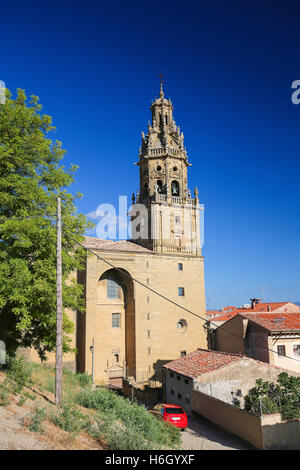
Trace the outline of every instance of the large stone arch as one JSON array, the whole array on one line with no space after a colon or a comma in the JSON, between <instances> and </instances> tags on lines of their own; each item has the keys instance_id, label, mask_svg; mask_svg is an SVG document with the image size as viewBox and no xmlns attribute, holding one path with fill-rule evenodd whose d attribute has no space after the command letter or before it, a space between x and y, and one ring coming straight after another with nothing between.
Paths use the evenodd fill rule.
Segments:
<instances>
[{"instance_id":1,"label":"large stone arch","mask_svg":"<svg viewBox=\"0 0 300 470\"><path fill-rule=\"evenodd\" d=\"M101 274L98 280L97 291L97 311L99 315L111 315L114 313L120 313L120 327L113 330L111 336L108 331L106 339L106 343L112 343L111 356L107 358L107 365L106 370L109 380L110 380L126 373L130 376L135 376L136 362L136 357L135 352L136 348L135 341L135 306L134 283L131 275L126 269L119 267L108 269ZM108 298L108 291L110 288L113 296L116 293L117 285L119 288L119 298ZM119 356L119 361L113 359ZM110 287L107 286L110 282Z\"/></svg>"}]
</instances>

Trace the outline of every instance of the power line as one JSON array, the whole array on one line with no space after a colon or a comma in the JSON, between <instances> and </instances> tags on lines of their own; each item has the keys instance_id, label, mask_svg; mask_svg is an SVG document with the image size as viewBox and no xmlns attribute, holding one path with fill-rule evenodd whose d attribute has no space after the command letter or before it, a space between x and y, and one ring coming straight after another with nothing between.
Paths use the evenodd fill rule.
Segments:
<instances>
[{"instance_id":1,"label":"power line","mask_svg":"<svg viewBox=\"0 0 300 470\"><path fill-rule=\"evenodd\" d=\"M121 274L126 276L150 291L169 302L183 310L207 322L207 319L196 313L179 304L172 300L133 277L111 263L82 244L73 238L74 242L76 243L93 255L121 273ZM225 331L233 336L244 339L243 337L226 329L223 325L217 325L210 321L210 324L224 330ZM278 352L264 346L259 345L253 341L253 345L256 345L263 349L276 354L279 356ZM300 363L300 360L289 356L284 356L285 358L293 360ZM284 331L279 330L281 334Z\"/></svg>"}]
</instances>

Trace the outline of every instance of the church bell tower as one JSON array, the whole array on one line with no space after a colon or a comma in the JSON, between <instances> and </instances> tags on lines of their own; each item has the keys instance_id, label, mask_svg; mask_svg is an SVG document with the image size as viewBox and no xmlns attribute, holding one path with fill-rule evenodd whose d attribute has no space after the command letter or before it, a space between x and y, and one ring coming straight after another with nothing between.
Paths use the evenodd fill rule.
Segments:
<instances>
[{"instance_id":1,"label":"church bell tower","mask_svg":"<svg viewBox=\"0 0 300 470\"><path fill-rule=\"evenodd\" d=\"M142 205L147 209L141 218L141 211L137 212L138 216L132 217L132 233L135 233L135 241L140 244L156 252L183 255L201 256L200 231L200 209L197 187L192 198L188 185L188 168L192 165L188 162L188 158L184 143L184 137L173 117L173 106L171 100L167 100L164 95L162 82L159 97L153 101L150 109L152 114L152 123L148 122L148 131L146 135L142 131L142 144L139 150L139 161L135 164L139 165L140 179L140 189L133 196L133 203Z\"/></svg>"}]
</instances>

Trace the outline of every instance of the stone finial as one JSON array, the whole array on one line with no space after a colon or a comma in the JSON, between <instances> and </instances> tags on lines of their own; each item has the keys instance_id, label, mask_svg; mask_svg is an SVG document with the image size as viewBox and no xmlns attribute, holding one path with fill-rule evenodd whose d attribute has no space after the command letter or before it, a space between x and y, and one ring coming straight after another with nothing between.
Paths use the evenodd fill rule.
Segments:
<instances>
[{"instance_id":1,"label":"stone finial","mask_svg":"<svg viewBox=\"0 0 300 470\"><path fill-rule=\"evenodd\" d=\"M162 82L161 81L160 92L159 94L160 98L164 98L164 95Z\"/></svg>"}]
</instances>

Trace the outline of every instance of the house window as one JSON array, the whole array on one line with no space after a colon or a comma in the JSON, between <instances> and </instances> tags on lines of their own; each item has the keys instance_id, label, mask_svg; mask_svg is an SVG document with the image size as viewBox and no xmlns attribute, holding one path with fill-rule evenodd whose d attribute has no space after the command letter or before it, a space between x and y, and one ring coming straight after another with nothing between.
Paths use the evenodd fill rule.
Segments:
<instances>
[{"instance_id":1,"label":"house window","mask_svg":"<svg viewBox=\"0 0 300 470\"><path fill-rule=\"evenodd\" d=\"M180 381L181 379L181 378L178 374L177 376L177 380Z\"/></svg>"},{"instance_id":2,"label":"house window","mask_svg":"<svg viewBox=\"0 0 300 470\"><path fill-rule=\"evenodd\" d=\"M183 271L183 264L182 263L178 263L178 269L179 271Z\"/></svg>"},{"instance_id":3,"label":"house window","mask_svg":"<svg viewBox=\"0 0 300 470\"><path fill-rule=\"evenodd\" d=\"M174 389L171 389L171 395L174 395Z\"/></svg>"},{"instance_id":4,"label":"house window","mask_svg":"<svg viewBox=\"0 0 300 470\"><path fill-rule=\"evenodd\" d=\"M176 224L180 224L180 217L179 216L175 216L175 222Z\"/></svg>"},{"instance_id":5,"label":"house window","mask_svg":"<svg viewBox=\"0 0 300 470\"><path fill-rule=\"evenodd\" d=\"M185 402L186 404L190 404L190 399L189 398L185 398Z\"/></svg>"},{"instance_id":6,"label":"house window","mask_svg":"<svg viewBox=\"0 0 300 470\"><path fill-rule=\"evenodd\" d=\"M278 345L277 348L278 355L283 356L287 355L286 354L286 352L285 345Z\"/></svg>"},{"instance_id":7,"label":"house window","mask_svg":"<svg viewBox=\"0 0 300 470\"><path fill-rule=\"evenodd\" d=\"M295 356L299 357L300 355L300 346L298 343L297 345L293 345L293 351Z\"/></svg>"},{"instance_id":8,"label":"house window","mask_svg":"<svg viewBox=\"0 0 300 470\"><path fill-rule=\"evenodd\" d=\"M107 279L107 298L112 299L120 299L120 287L117 282L112 279Z\"/></svg>"},{"instance_id":9,"label":"house window","mask_svg":"<svg viewBox=\"0 0 300 470\"><path fill-rule=\"evenodd\" d=\"M180 401L182 399L182 395L179 393L178 392L177 397Z\"/></svg>"},{"instance_id":10,"label":"house window","mask_svg":"<svg viewBox=\"0 0 300 470\"><path fill-rule=\"evenodd\" d=\"M186 351L181 351L181 357L185 356L186 355Z\"/></svg>"},{"instance_id":11,"label":"house window","mask_svg":"<svg viewBox=\"0 0 300 470\"><path fill-rule=\"evenodd\" d=\"M174 375L171 371L170 376L172 379L174 376Z\"/></svg>"},{"instance_id":12,"label":"house window","mask_svg":"<svg viewBox=\"0 0 300 470\"><path fill-rule=\"evenodd\" d=\"M119 354L117 353L114 354L115 359L115 363L119 363Z\"/></svg>"},{"instance_id":13,"label":"house window","mask_svg":"<svg viewBox=\"0 0 300 470\"><path fill-rule=\"evenodd\" d=\"M189 380L187 379L185 379L185 384L189 384Z\"/></svg>"},{"instance_id":14,"label":"house window","mask_svg":"<svg viewBox=\"0 0 300 470\"><path fill-rule=\"evenodd\" d=\"M179 296L184 296L185 295L184 288L185 287L180 287L179 286L178 291Z\"/></svg>"},{"instance_id":15,"label":"house window","mask_svg":"<svg viewBox=\"0 0 300 470\"><path fill-rule=\"evenodd\" d=\"M120 326L120 313L112 313L112 328L119 328Z\"/></svg>"}]
</instances>

